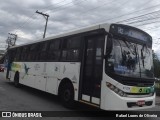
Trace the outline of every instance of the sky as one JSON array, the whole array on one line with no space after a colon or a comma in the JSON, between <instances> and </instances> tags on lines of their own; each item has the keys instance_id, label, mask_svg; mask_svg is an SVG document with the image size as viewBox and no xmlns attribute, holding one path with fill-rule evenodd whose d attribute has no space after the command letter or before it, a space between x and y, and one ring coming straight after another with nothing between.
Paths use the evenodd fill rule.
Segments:
<instances>
[{"instance_id":1,"label":"sky","mask_svg":"<svg viewBox=\"0 0 160 120\"><path fill-rule=\"evenodd\" d=\"M47 28L46 37L54 36L54 35L63 33L84 27L89 26L100 23L118 23L125 24L136 27L145 31L151 35L153 39L153 49L157 54L160 58L160 38L159 34L160 28L160 0L1 0L0 9L0 15L1 13L0 22L0 49L5 49L7 39L9 35L8 33L16 34L18 37L16 43L17 45L41 39L43 37L45 22L46 22L45 18L41 15L36 13L37 10L44 13L49 15L48 25Z\"/></svg>"}]
</instances>

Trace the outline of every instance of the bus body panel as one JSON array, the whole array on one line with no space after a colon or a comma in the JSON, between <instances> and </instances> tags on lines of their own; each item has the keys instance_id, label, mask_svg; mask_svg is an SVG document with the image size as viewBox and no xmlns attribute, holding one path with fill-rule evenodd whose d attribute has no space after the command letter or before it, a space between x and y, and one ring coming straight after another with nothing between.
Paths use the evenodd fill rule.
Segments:
<instances>
[{"instance_id":1,"label":"bus body panel","mask_svg":"<svg viewBox=\"0 0 160 120\"><path fill-rule=\"evenodd\" d=\"M44 91L57 95L58 93L58 88L60 83L62 79L67 78L72 81L75 91L75 100L78 100L78 87L79 83L80 67L80 63L78 62L22 62L14 62L13 64L19 65L20 66L18 70L15 65L11 69L13 70L11 71L10 72L11 76L9 80L14 81L14 78L15 72L19 71L19 83L24 85L28 86Z\"/></svg>"}]
</instances>

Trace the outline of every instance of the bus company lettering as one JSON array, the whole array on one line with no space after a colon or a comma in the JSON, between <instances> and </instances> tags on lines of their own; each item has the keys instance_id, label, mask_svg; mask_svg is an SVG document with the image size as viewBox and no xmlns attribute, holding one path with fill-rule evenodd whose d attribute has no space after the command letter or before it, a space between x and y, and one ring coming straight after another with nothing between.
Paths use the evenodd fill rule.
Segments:
<instances>
[{"instance_id":1,"label":"bus company lettering","mask_svg":"<svg viewBox=\"0 0 160 120\"><path fill-rule=\"evenodd\" d=\"M41 113L28 113L28 117L42 117Z\"/></svg>"},{"instance_id":2,"label":"bus company lettering","mask_svg":"<svg viewBox=\"0 0 160 120\"><path fill-rule=\"evenodd\" d=\"M30 112L26 113L19 113L13 112L12 115L12 117L42 117L42 114L40 113L28 113Z\"/></svg>"}]
</instances>

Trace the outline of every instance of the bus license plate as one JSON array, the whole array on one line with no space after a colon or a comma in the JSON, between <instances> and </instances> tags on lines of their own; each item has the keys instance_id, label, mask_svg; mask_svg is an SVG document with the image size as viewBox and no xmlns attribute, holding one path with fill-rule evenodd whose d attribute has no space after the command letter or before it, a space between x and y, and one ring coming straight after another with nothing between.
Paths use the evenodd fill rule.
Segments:
<instances>
[{"instance_id":1,"label":"bus license plate","mask_svg":"<svg viewBox=\"0 0 160 120\"><path fill-rule=\"evenodd\" d=\"M136 104L139 106L144 105L145 105L145 101L143 100L139 101L138 100Z\"/></svg>"}]
</instances>

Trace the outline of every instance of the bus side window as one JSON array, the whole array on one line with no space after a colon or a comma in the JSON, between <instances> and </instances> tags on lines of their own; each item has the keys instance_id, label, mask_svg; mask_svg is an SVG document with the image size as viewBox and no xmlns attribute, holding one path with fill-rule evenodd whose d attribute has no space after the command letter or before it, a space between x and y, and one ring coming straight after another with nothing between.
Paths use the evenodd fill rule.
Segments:
<instances>
[{"instance_id":1,"label":"bus side window","mask_svg":"<svg viewBox=\"0 0 160 120\"><path fill-rule=\"evenodd\" d=\"M36 61L40 60L39 59L40 49L41 51L40 43L38 43L37 42L36 47L34 51L35 58L33 59Z\"/></svg>"},{"instance_id":2,"label":"bus side window","mask_svg":"<svg viewBox=\"0 0 160 120\"><path fill-rule=\"evenodd\" d=\"M13 49L9 51L10 61L11 62L13 62L15 60L16 50L17 49Z\"/></svg>"},{"instance_id":3,"label":"bus side window","mask_svg":"<svg viewBox=\"0 0 160 120\"><path fill-rule=\"evenodd\" d=\"M17 48L16 56L15 57L15 61L19 61L20 60L20 56L22 51L22 48Z\"/></svg>"},{"instance_id":4,"label":"bus side window","mask_svg":"<svg viewBox=\"0 0 160 120\"><path fill-rule=\"evenodd\" d=\"M80 50L81 42L81 38L76 36L77 37L73 37L66 39L63 40L62 49L62 55L61 60L64 61L78 61L79 60L79 56L80 52L79 54Z\"/></svg>"},{"instance_id":5,"label":"bus side window","mask_svg":"<svg viewBox=\"0 0 160 120\"><path fill-rule=\"evenodd\" d=\"M29 46L24 46L22 52L21 59L22 61L26 61L28 58Z\"/></svg>"},{"instance_id":6,"label":"bus side window","mask_svg":"<svg viewBox=\"0 0 160 120\"><path fill-rule=\"evenodd\" d=\"M38 51L40 51L39 55L39 59L40 61L47 60L47 52L48 46L48 42L43 42L39 44L41 45L40 46L41 50Z\"/></svg>"},{"instance_id":7,"label":"bus side window","mask_svg":"<svg viewBox=\"0 0 160 120\"><path fill-rule=\"evenodd\" d=\"M38 59L38 55L37 52L39 48L39 44L38 43L36 44L31 45L28 53L28 58L26 58L30 61L34 61Z\"/></svg>"},{"instance_id":8,"label":"bus side window","mask_svg":"<svg viewBox=\"0 0 160 120\"><path fill-rule=\"evenodd\" d=\"M60 44L61 40L59 39L60 40L56 39L58 40L54 40L50 42L50 45L48 53L48 59L54 61L58 61L60 56Z\"/></svg>"}]
</instances>

